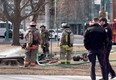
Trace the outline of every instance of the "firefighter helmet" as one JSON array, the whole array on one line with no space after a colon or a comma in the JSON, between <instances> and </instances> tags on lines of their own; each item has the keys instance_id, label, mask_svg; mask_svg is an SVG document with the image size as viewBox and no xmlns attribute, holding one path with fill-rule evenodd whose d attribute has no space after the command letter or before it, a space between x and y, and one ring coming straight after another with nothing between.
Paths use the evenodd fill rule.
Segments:
<instances>
[{"instance_id":1,"label":"firefighter helmet","mask_svg":"<svg viewBox=\"0 0 116 80\"><path fill-rule=\"evenodd\" d=\"M62 28L69 28L68 24L66 23L62 23L61 27L62 25Z\"/></svg>"},{"instance_id":2,"label":"firefighter helmet","mask_svg":"<svg viewBox=\"0 0 116 80\"><path fill-rule=\"evenodd\" d=\"M32 21L30 24L30 27L32 25L36 26L36 22Z\"/></svg>"}]
</instances>

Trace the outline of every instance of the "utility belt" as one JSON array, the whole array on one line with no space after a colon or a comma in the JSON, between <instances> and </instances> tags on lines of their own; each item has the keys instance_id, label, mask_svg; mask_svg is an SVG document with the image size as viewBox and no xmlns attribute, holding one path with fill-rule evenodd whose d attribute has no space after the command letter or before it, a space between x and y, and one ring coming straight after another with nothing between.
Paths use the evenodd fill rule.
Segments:
<instances>
[{"instance_id":1,"label":"utility belt","mask_svg":"<svg viewBox=\"0 0 116 80\"><path fill-rule=\"evenodd\" d=\"M38 49L38 45L32 45L28 48L33 49Z\"/></svg>"},{"instance_id":2,"label":"utility belt","mask_svg":"<svg viewBox=\"0 0 116 80\"><path fill-rule=\"evenodd\" d=\"M63 45L61 47L67 50L73 50L73 46Z\"/></svg>"},{"instance_id":3,"label":"utility belt","mask_svg":"<svg viewBox=\"0 0 116 80\"><path fill-rule=\"evenodd\" d=\"M22 47L21 45L22 49L38 49L39 46L37 45L32 45L30 46L25 43L24 45L23 43Z\"/></svg>"},{"instance_id":4,"label":"utility belt","mask_svg":"<svg viewBox=\"0 0 116 80\"><path fill-rule=\"evenodd\" d=\"M37 45L32 44L30 45L31 44L26 44L25 49L30 50L34 49L38 49L39 46Z\"/></svg>"}]
</instances>

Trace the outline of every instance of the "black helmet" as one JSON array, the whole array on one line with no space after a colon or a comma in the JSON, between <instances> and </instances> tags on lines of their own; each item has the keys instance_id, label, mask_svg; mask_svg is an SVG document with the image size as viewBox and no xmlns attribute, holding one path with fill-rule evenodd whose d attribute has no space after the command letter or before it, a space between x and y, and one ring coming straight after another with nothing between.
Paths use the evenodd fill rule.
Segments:
<instances>
[{"instance_id":1,"label":"black helmet","mask_svg":"<svg viewBox=\"0 0 116 80\"><path fill-rule=\"evenodd\" d=\"M68 24L66 23L62 23L62 28L70 28Z\"/></svg>"}]
</instances>

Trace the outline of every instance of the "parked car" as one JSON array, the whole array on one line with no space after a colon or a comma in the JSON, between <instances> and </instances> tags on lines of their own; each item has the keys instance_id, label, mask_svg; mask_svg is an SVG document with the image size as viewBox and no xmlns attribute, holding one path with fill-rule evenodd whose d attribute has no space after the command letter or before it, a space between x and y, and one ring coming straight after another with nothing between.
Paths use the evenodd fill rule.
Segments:
<instances>
[{"instance_id":1,"label":"parked car","mask_svg":"<svg viewBox=\"0 0 116 80\"><path fill-rule=\"evenodd\" d=\"M22 31L23 32L19 31L19 38L22 39L24 38L24 32ZM12 35L13 31L11 30L9 30L8 33L9 38L12 38ZM4 34L4 37L6 37L6 31Z\"/></svg>"},{"instance_id":2,"label":"parked car","mask_svg":"<svg viewBox=\"0 0 116 80\"><path fill-rule=\"evenodd\" d=\"M49 31L51 35L49 38L51 39L55 39L57 41L58 40L59 41L62 35L62 30L60 29L50 29Z\"/></svg>"}]
</instances>

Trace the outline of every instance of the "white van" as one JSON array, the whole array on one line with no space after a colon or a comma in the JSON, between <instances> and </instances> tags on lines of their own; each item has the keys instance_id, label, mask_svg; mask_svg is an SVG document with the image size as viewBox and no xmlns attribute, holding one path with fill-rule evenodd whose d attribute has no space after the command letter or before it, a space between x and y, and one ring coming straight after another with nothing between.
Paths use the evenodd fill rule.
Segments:
<instances>
[{"instance_id":1,"label":"white van","mask_svg":"<svg viewBox=\"0 0 116 80\"><path fill-rule=\"evenodd\" d=\"M6 27L7 26L6 22L2 21L0 21L0 35L1 37L5 37ZM8 22L8 27L10 31L12 29L12 25L11 22Z\"/></svg>"},{"instance_id":2,"label":"white van","mask_svg":"<svg viewBox=\"0 0 116 80\"><path fill-rule=\"evenodd\" d=\"M6 35L6 29L7 23L4 21L0 21L0 37L5 37ZM19 37L22 39L23 39L24 31L22 24L20 27L19 33ZM10 35L9 33L10 39L12 36L12 30L13 32L12 28L12 24L9 20L8 22L8 26L9 30Z\"/></svg>"}]
</instances>

